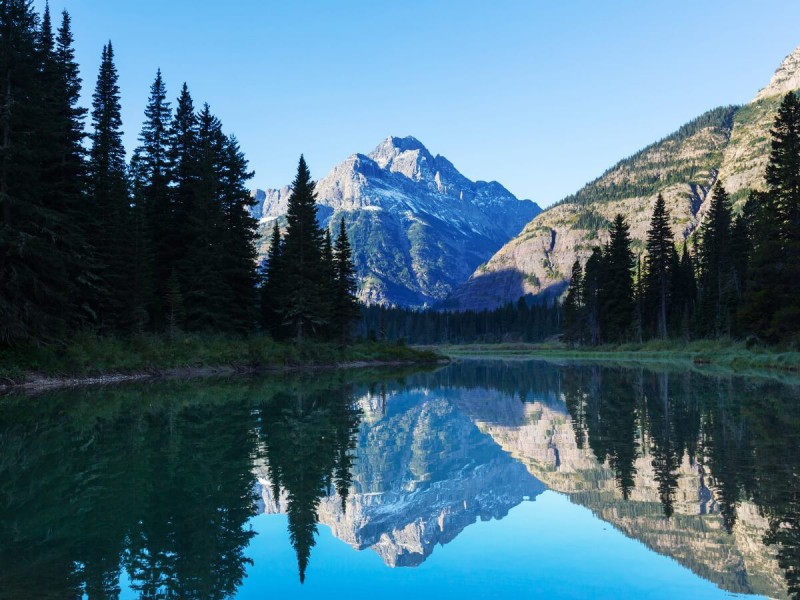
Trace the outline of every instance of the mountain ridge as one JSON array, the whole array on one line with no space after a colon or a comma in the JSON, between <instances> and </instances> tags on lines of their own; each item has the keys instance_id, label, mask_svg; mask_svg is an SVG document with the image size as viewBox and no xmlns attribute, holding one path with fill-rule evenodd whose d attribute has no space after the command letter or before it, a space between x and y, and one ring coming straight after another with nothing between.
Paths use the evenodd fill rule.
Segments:
<instances>
[{"instance_id":1,"label":"mountain ridge","mask_svg":"<svg viewBox=\"0 0 800 600\"><path fill-rule=\"evenodd\" d=\"M547 298L559 297L566 287L572 264L577 258L584 262L594 246L602 245L608 238L608 227L616 212L624 215L631 229L633 251L641 256L654 200L659 193L664 195L671 218L671 225L676 242L681 243L693 233L700 223L713 195L713 185L721 179L734 203L734 209L739 210L751 191L765 189L764 172L769 152L769 132L782 96L790 90L800 88L800 51L799 47L783 60L768 84L747 105L721 107L710 110L680 127L671 134L620 161L576 192L553 204L531 220L516 237L506 244L452 293L444 305L454 309L480 309L493 308L527 294Z\"/></svg>"},{"instance_id":2,"label":"mountain ridge","mask_svg":"<svg viewBox=\"0 0 800 600\"><path fill-rule=\"evenodd\" d=\"M520 200L496 181L471 181L463 175L442 155L433 155L417 138L388 136L369 154L352 154L317 181L318 219L325 228L344 217L354 250L354 261L359 278L359 296L364 302L410 306L428 306L438 303L527 223L541 208L531 200ZM265 255L269 232L275 219L281 220L287 210L292 188L285 186L279 189L252 190L256 204L252 213L260 222L260 255Z\"/></svg>"}]
</instances>

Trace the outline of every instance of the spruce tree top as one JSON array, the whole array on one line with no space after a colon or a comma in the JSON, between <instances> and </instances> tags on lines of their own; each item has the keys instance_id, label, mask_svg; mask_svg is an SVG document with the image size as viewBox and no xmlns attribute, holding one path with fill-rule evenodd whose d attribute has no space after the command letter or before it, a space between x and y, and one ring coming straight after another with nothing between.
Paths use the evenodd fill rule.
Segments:
<instances>
[{"instance_id":1,"label":"spruce tree top","mask_svg":"<svg viewBox=\"0 0 800 600\"><path fill-rule=\"evenodd\" d=\"M298 164L297 174L292 184L292 194L289 200L287 215L286 252L291 255L301 249L294 246L301 246L305 250L310 250L312 255L318 254L322 241L322 231L317 222L317 214L315 184L312 180L310 171L302 154Z\"/></svg>"}]
</instances>

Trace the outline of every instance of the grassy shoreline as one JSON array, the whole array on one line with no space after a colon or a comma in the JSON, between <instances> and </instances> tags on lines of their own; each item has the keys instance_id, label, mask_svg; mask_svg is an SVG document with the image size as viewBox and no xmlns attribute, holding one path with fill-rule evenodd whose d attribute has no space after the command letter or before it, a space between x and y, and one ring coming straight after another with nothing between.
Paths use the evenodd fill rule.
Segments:
<instances>
[{"instance_id":1,"label":"grassy shoreline","mask_svg":"<svg viewBox=\"0 0 800 600\"><path fill-rule=\"evenodd\" d=\"M451 357L484 355L539 358L593 360L682 362L700 366L709 365L728 368L735 371L764 370L800 373L800 352L795 350L763 347L747 348L744 343L727 340L702 340L689 342L668 340L634 344L606 345L595 347L573 348L557 343L529 344L482 344L439 346L431 347L437 351Z\"/></svg>"},{"instance_id":2,"label":"grassy shoreline","mask_svg":"<svg viewBox=\"0 0 800 600\"><path fill-rule=\"evenodd\" d=\"M370 366L416 364L434 364L445 358L431 349L417 349L389 342L358 342L346 347L324 342L277 342L265 336L235 337L216 335L183 335L170 339L162 336L144 335L126 339L97 337L88 335L79 337L65 345L19 347L0 351L0 393L14 390L124 381L169 376L177 377L289 371L302 369L351 368Z\"/></svg>"}]
</instances>

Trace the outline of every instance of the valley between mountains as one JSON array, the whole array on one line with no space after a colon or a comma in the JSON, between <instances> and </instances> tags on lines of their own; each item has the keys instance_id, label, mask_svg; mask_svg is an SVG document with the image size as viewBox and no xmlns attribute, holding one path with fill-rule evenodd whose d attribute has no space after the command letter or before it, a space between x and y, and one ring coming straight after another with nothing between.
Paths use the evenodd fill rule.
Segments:
<instances>
[{"instance_id":1,"label":"valley between mountains","mask_svg":"<svg viewBox=\"0 0 800 600\"><path fill-rule=\"evenodd\" d=\"M611 221L616 213L623 214L630 226L634 252L641 254L656 195L664 195L676 241L682 243L692 236L710 202L714 184L721 179L739 210L752 190L764 190L764 170L769 153L769 134L783 94L800 88L800 46L783 61L767 85L746 105L713 108L669 135L621 161L581 189L544 210L531 200L520 200L497 182L470 181L442 155L434 155L414 137L388 137L369 153L350 156L317 182L318 218L328 228L344 217L354 247L360 299L368 304L472 310L491 309L525 296L541 298L559 297L567 287L570 267L576 258L586 259L593 248L606 242ZM252 212L260 224L262 255L266 253L269 235L275 218L282 224L292 190L288 187L251 191L257 203Z\"/></svg>"}]
</instances>

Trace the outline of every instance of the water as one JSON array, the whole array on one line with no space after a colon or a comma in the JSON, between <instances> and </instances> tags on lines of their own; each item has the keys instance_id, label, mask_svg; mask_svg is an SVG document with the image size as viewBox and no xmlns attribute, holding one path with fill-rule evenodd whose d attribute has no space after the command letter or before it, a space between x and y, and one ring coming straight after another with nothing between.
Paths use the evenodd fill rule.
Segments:
<instances>
[{"instance_id":1,"label":"water","mask_svg":"<svg viewBox=\"0 0 800 600\"><path fill-rule=\"evenodd\" d=\"M366 371L264 379L181 381L60 392L34 397L0 397L0 598L338 598L380 594L380 598L710 598L739 596L800 597L800 388L767 378L751 379L654 368L468 360L429 372Z\"/></svg>"}]
</instances>

